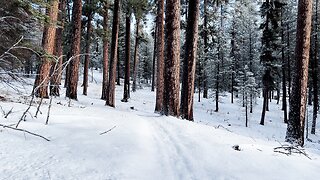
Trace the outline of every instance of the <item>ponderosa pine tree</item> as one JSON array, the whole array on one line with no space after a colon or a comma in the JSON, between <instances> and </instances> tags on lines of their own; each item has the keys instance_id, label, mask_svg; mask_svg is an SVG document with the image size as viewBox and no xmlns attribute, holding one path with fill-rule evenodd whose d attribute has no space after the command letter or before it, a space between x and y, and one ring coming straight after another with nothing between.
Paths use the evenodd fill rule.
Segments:
<instances>
[{"instance_id":1,"label":"ponderosa pine tree","mask_svg":"<svg viewBox=\"0 0 320 180\"><path fill-rule=\"evenodd\" d=\"M103 0L103 8L102 12L103 16L103 66L102 71L103 75L102 86L102 94L101 99L106 100L108 83L108 73L109 55L109 51L108 53L109 47L109 37L108 39L109 31L108 23L109 19L108 13L109 7L109 0Z\"/></svg>"},{"instance_id":2,"label":"ponderosa pine tree","mask_svg":"<svg viewBox=\"0 0 320 180\"><path fill-rule=\"evenodd\" d=\"M51 69L52 75L50 82L50 95L56 96L60 96L59 88L60 90L59 85L61 84L62 72L63 66L62 68L63 58L63 38L62 40L63 35L64 27L66 4L66 0L60 0L59 5L58 21L59 25L56 29L55 46L54 55L58 58L57 61L53 62ZM57 72L52 72L55 71Z\"/></svg>"},{"instance_id":3,"label":"ponderosa pine tree","mask_svg":"<svg viewBox=\"0 0 320 180\"><path fill-rule=\"evenodd\" d=\"M39 67L37 75L35 80L33 93L36 97L47 98L48 98L48 87L51 64L51 59L54 53L56 28L56 24L58 13L58 9L59 1L57 0L52 0L48 1L49 4L46 10L46 14L48 17L48 21L44 26L42 43L43 49L45 53L43 56L41 64Z\"/></svg>"},{"instance_id":4,"label":"ponderosa pine tree","mask_svg":"<svg viewBox=\"0 0 320 180\"><path fill-rule=\"evenodd\" d=\"M292 89L292 94L290 100L290 106L288 123L286 137L286 141L292 143L302 146L304 145L304 131L305 119L306 107L307 91L308 73L309 53L310 47L310 43L312 8L312 0L299 0L298 6L296 38L295 57L294 67L295 71L293 74Z\"/></svg>"},{"instance_id":5,"label":"ponderosa pine tree","mask_svg":"<svg viewBox=\"0 0 320 180\"><path fill-rule=\"evenodd\" d=\"M165 24L166 30L166 55L165 60L164 83L164 114L166 115L179 116L180 110L179 92L180 88L180 83L179 78L180 74L180 0L166 0Z\"/></svg>"},{"instance_id":6,"label":"ponderosa pine tree","mask_svg":"<svg viewBox=\"0 0 320 180\"><path fill-rule=\"evenodd\" d=\"M188 18L187 23L185 47L186 48L185 53L185 58L183 64L183 75L182 79L181 100L181 114L182 118L193 121L193 110L194 84L195 78L196 60L197 50L198 32L198 28L199 8L200 0L189 0L188 13Z\"/></svg>"},{"instance_id":7,"label":"ponderosa pine tree","mask_svg":"<svg viewBox=\"0 0 320 180\"><path fill-rule=\"evenodd\" d=\"M113 107L115 107L115 88L116 76L116 72L118 56L117 57L118 51L118 38L119 28L120 8L120 1L122 0L114 0L113 17L112 33L111 50L110 66L109 71L109 80L107 88L106 105Z\"/></svg>"},{"instance_id":8,"label":"ponderosa pine tree","mask_svg":"<svg viewBox=\"0 0 320 180\"><path fill-rule=\"evenodd\" d=\"M156 98L156 102L155 111L157 112L161 112L163 111L164 91L164 0L158 0L157 20L157 46L157 79Z\"/></svg>"},{"instance_id":9,"label":"ponderosa pine tree","mask_svg":"<svg viewBox=\"0 0 320 180\"><path fill-rule=\"evenodd\" d=\"M72 36L71 51L71 55L72 61L70 61L68 75L66 92L66 96L70 98L71 99L77 100L77 94L78 76L80 60L80 50L81 30L81 26L82 6L82 1L80 0L74 0L73 2L72 17Z\"/></svg>"},{"instance_id":10,"label":"ponderosa pine tree","mask_svg":"<svg viewBox=\"0 0 320 180\"><path fill-rule=\"evenodd\" d=\"M129 2L127 2L126 6L126 22L125 41L125 69L124 88L124 92L122 101L125 102L127 102L130 96L129 94L130 88L130 49L131 48L130 43L131 35L130 30L131 32L131 3Z\"/></svg>"},{"instance_id":11,"label":"ponderosa pine tree","mask_svg":"<svg viewBox=\"0 0 320 180\"><path fill-rule=\"evenodd\" d=\"M85 16L86 14L87 19L86 24L87 22L85 42L86 43L85 48L85 56L84 67L83 84L82 83L83 89L83 95L87 95L88 81L88 75L90 59L90 48L91 42L92 26L92 21L94 14L94 4L97 2L92 2L95 0L86 0L83 9Z\"/></svg>"},{"instance_id":12,"label":"ponderosa pine tree","mask_svg":"<svg viewBox=\"0 0 320 180\"><path fill-rule=\"evenodd\" d=\"M318 86L318 43L318 24L319 26L318 19L318 0L316 0L315 5L315 10L314 30L313 34L314 44L313 56L311 60L312 75L313 95L313 114L311 130L311 134L315 134L316 126L317 115L319 107Z\"/></svg>"},{"instance_id":13,"label":"ponderosa pine tree","mask_svg":"<svg viewBox=\"0 0 320 180\"><path fill-rule=\"evenodd\" d=\"M141 21L144 16L145 15L148 4L148 1L146 0L136 0L132 2L134 15L135 15L136 21L135 44L134 48L133 73L132 91L135 92L136 90L136 84L138 72L139 63L138 50L139 50L140 36Z\"/></svg>"}]
</instances>

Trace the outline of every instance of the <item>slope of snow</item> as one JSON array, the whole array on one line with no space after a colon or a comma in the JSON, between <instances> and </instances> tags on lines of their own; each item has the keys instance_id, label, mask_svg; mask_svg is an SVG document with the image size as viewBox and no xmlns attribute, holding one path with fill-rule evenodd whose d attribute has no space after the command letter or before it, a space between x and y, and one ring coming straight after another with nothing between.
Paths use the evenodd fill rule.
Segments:
<instances>
[{"instance_id":1,"label":"slope of snow","mask_svg":"<svg viewBox=\"0 0 320 180\"><path fill-rule=\"evenodd\" d=\"M307 142L305 149L310 159L303 155L295 154L288 156L274 152L273 148L280 146L284 141L286 126L282 121L282 112L276 102L272 102L270 109L267 113L265 126L259 125L261 105L260 98L249 118L249 127L245 128L244 112L242 107L236 103L232 105L228 96L221 97L220 110L217 114L214 110L214 102L210 99L199 102L195 101L195 123L171 117L160 116L154 113L155 95L147 86L132 94L129 103L121 103L122 91L122 86L116 86L116 108L106 107L104 101L100 100L101 84L101 75L96 71L95 76L97 83L90 83L88 97L81 95L82 90L79 85L79 101L71 101L71 107L68 106L68 100L63 97L54 99L49 121L49 125L45 125L49 100L44 100L41 111L37 118L33 117L36 111L35 104L27 115L26 122L22 121L19 127L42 135L50 139L50 142L28 134L0 127L0 179L98 179L182 179L215 179L219 180L244 179L248 180L265 179L320 179L320 147L318 134L310 137L314 142ZM7 96L7 101L0 101L1 108L7 113L13 106L13 112L6 119L1 113L0 123L8 125L15 124L27 107L28 99L21 96L31 92L28 85L26 91L21 94L16 93L1 86L0 93ZM231 147L239 144L241 151L236 151ZM111 129L108 133L99 135Z\"/></svg>"}]
</instances>

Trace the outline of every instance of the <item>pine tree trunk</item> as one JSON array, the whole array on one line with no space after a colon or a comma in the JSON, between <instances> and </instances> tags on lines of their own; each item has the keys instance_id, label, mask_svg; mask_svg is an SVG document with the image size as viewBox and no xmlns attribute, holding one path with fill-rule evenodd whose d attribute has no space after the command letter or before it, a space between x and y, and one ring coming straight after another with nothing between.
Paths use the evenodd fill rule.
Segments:
<instances>
[{"instance_id":1,"label":"pine tree trunk","mask_svg":"<svg viewBox=\"0 0 320 180\"><path fill-rule=\"evenodd\" d=\"M158 0L157 25L158 30L157 33L157 77L156 102L155 111L157 112L161 112L163 111L164 91L164 0Z\"/></svg>"},{"instance_id":2,"label":"pine tree trunk","mask_svg":"<svg viewBox=\"0 0 320 180\"><path fill-rule=\"evenodd\" d=\"M60 95L59 88L60 90L59 85L61 84L62 72L63 66L62 68L63 58L63 50L62 39L64 28L65 9L66 7L66 0L60 0L59 7L58 19L60 27L56 28L55 47L55 56L58 58L57 61L52 64L52 67L56 67L56 69L54 73L54 68L51 68L51 72L53 72L50 83L50 95L57 96L58 96Z\"/></svg>"},{"instance_id":3,"label":"pine tree trunk","mask_svg":"<svg viewBox=\"0 0 320 180\"><path fill-rule=\"evenodd\" d=\"M219 81L220 81L219 77L220 69L220 65L218 61L216 76L216 85L215 100L215 112L218 112L219 110Z\"/></svg>"},{"instance_id":4,"label":"pine tree trunk","mask_svg":"<svg viewBox=\"0 0 320 180\"><path fill-rule=\"evenodd\" d=\"M109 32L108 21L109 20L108 13L109 6L108 1L106 1L104 2L103 13L103 32L104 30L103 37L103 67L102 74L103 72L102 89L102 94L101 99L106 100L108 83L108 69L109 57L108 53L109 49L109 45L108 32Z\"/></svg>"},{"instance_id":5,"label":"pine tree trunk","mask_svg":"<svg viewBox=\"0 0 320 180\"><path fill-rule=\"evenodd\" d=\"M120 53L117 54L117 80L116 81L118 86L120 86L121 85L120 80L121 75L120 70L120 62L121 64L120 59ZM118 53L119 51L120 49L118 45ZM130 94L130 92L128 93ZM128 96L130 97L130 95Z\"/></svg>"},{"instance_id":6,"label":"pine tree trunk","mask_svg":"<svg viewBox=\"0 0 320 180\"><path fill-rule=\"evenodd\" d=\"M115 107L115 93L116 73L118 48L118 38L119 28L120 8L120 0L115 0L114 3L113 23L112 29L112 33L111 52L110 66L109 73L109 80L108 84L106 101L106 105L113 107Z\"/></svg>"},{"instance_id":7,"label":"pine tree trunk","mask_svg":"<svg viewBox=\"0 0 320 180\"><path fill-rule=\"evenodd\" d=\"M86 43L85 57L84 68L83 85L83 95L87 95L88 81L88 75L90 59L90 49L91 41L92 23L91 24L93 13L91 9L89 10L88 11L87 18L88 18L87 22ZM87 5L90 6L92 6L91 1L92 0L86 0Z\"/></svg>"},{"instance_id":8,"label":"pine tree trunk","mask_svg":"<svg viewBox=\"0 0 320 180\"><path fill-rule=\"evenodd\" d=\"M48 98L48 85L50 77L48 76L50 75L51 59L48 57L54 55L55 39L56 29L55 25L57 20L58 13L58 9L59 1L57 0L52 0L46 10L46 14L49 18L49 22L46 24L43 32L42 47L46 54L42 59L41 65L39 67L38 71L34 85L34 89L33 92L36 97L47 98Z\"/></svg>"},{"instance_id":9,"label":"pine tree trunk","mask_svg":"<svg viewBox=\"0 0 320 180\"><path fill-rule=\"evenodd\" d=\"M268 90L264 89L263 92L263 105L261 118L260 125L264 125L265 119L266 108L268 101Z\"/></svg>"},{"instance_id":10,"label":"pine tree trunk","mask_svg":"<svg viewBox=\"0 0 320 180\"><path fill-rule=\"evenodd\" d=\"M72 20L72 32L73 38L72 36L71 54L71 58L73 58L69 65L69 74L68 78L69 78L67 87L66 92L66 96L70 98L71 99L77 100L77 94L78 76L80 60L80 50L81 30L81 26L82 6L82 1L80 0L75 0L73 1Z\"/></svg>"},{"instance_id":11,"label":"pine tree trunk","mask_svg":"<svg viewBox=\"0 0 320 180\"><path fill-rule=\"evenodd\" d=\"M130 46L130 36L131 38L130 31L131 22L131 17L130 13L129 16L127 13L126 18L126 28L125 45L125 71L124 88L124 92L122 101L125 102L127 102L129 97L130 85Z\"/></svg>"},{"instance_id":12,"label":"pine tree trunk","mask_svg":"<svg viewBox=\"0 0 320 180\"><path fill-rule=\"evenodd\" d=\"M207 9L208 0L204 0L204 49L205 55L203 65L202 71L203 69L203 98L208 98L208 94L207 79L206 67L208 56L208 33L207 18L208 14Z\"/></svg>"},{"instance_id":13,"label":"pine tree trunk","mask_svg":"<svg viewBox=\"0 0 320 180\"><path fill-rule=\"evenodd\" d=\"M152 72L152 78L151 87L151 91L154 92L155 85L155 81L156 77L155 78L156 64L156 56L157 52L156 54L157 48L156 50L157 46L157 22L155 28L154 33L154 44L153 57ZM156 20L157 21L157 17Z\"/></svg>"},{"instance_id":14,"label":"pine tree trunk","mask_svg":"<svg viewBox=\"0 0 320 180\"><path fill-rule=\"evenodd\" d=\"M292 89L292 95L290 99L290 107L288 123L286 137L286 141L297 144L303 147L304 143L304 128L305 122L306 102L308 75L309 52L310 46L311 19L312 13L312 0L299 0L298 9L297 22L296 43L296 47L295 51L296 57L294 65L295 69L295 73L293 74Z\"/></svg>"},{"instance_id":15,"label":"pine tree trunk","mask_svg":"<svg viewBox=\"0 0 320 180\"><path fill-rule=\"evenodd\" d=\"M199 8L200 0L189 0L188 17L186 33L186 40L185 44L186 46L185 53L185 57L183 65L182 89L181 92L181 114L182 118L193 121L193 110L194 88L195 75L196 63L197 48L198 34L198 28Z\"/></svg>"},{"instance_id":16,"label":"pine tree trunk","mask_svg":"<svg viewBox=\"0 0 320 180\"><path fill-rule=\"evenodd\" d=\"M316 126L316 122L318 110L319 103L318 90L318 46L319 48L318 43L318 0L316 0L316 2L315 7L316 5L315 12L315 23L314 42L314 53L312 71L313 89L314 90L313 93L313 117L312 121L311 134L315 134Z\"/></svg>"},{"instance_id":17,"label":"pine tree trunk","mask_svg":"<svg viewBox=\"0 0 320 180\"><path fill-rule=\"evenodd\" d=\"M288 76L288 94L289 100L290 102L291 92L291 78L292 74L291 71L290 50L290 33L289 22L287 25L287 60Z\"/></svg>"},{"instance_id":18,"label":"pine tree trunk","mask_svg":"<svg viewBox=\"0 0 320 180\"><path fill-rule=\"evenodd\" d=\"M134 55L133 73L133 78L132 91L135 92L136 90L136 82L138 71L138 54L139 38L139 31L140 23L140 19L137 19L136 24L136 36L135 40Z\"/></svg>"},{"instance_id":19,"label":"pine tree trunk","mask_svg":"<svg viewBox=\"0 0 320 180\"><path fill-rule=\"evenodd\" d=\"M286 81L286 66L285 57L284 48L283 46L281 50L282 68L282 95L283 93L282 100L282 109L284 112L284 123L287 123L287 98ZM282 29L281 32L281 41L284 46L284 29L283 20L281 19L281 25ZM281 12L281 18L282 18L282 10ZM278 96L280 96L279 94Z\"/></svg>"},{"instance_id":20,"label":"pine tree trunk","mask_svg":"<svg viewBox=\"0 0 320 180\"><path fill-rule=\"evenodd\" d=\"M180 85L179 81L180 65L180 0L166 0L166 19L165 23L166 29L166 41L167 39L166 48L165 68L165 72L164 76L165 78L164 85L164 115L170 115L178 117L180 112L180 104L179 97Z\"/></svg>"},{"instance_id":21,"label":"pine tree trunk","mask_svg":"<svg viewBox=\"0 0 320 180\"><path fill-rule=\"evenodd\" d=\"M197 64L198 68L198 102L202 101L201 100L201 66L200 61L199 59Z\"/></svg>"}]
</instances>

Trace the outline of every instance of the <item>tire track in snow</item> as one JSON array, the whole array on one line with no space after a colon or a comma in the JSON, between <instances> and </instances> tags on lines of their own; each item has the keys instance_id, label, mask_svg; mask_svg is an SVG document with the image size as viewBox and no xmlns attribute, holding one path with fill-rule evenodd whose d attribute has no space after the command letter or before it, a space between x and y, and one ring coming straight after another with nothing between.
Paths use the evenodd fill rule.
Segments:
<instances>
[{"instance_id":1,"label":"tire track in snow","mask_svg":"<svg viewBox=\"0 0 320 180\"><path fill-rule=\"evenodd\" d=\"M161 124L166 120L161 119L160 123L159 121L160 119L153 119L150 123L152 123L155 132L155 139L157 142L158 148L160 152L159 162L163 163L162 167L169 168L164 171L172 173L168 177L172 177L172 179L196 179L194 173L194 168L192 168L191 160L190 158L192 155L186 152L187 147L181 143L186 139L181 139L173 134L176 134L172 132L168 128L170 126L167 122L165 126ZM162 158L165 157L165 159Z\"/></svg>"}]
</instances>

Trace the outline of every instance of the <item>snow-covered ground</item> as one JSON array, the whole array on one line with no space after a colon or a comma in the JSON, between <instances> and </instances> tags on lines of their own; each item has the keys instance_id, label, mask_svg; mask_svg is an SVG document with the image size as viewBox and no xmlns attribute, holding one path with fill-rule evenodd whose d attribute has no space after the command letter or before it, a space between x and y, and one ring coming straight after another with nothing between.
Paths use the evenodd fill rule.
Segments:
<instances>
[{"instance_id":1,"label":"snow-covered ground","mask_svg":"<svg viewBox=\"0 0 320 180\"><path fill-rule=\"evenodd\" d=\"M68 106L68 99L64 98L65 89L62 89L62 97L54 99L50 115L49 124L45 126L49 100L45 100L41 108L41 114L35 119L36 105L32 107L26 118L18 127L46 136L52 141L48 142L43 139L22 132L0 127L0 179L18 180L23 179L77 179L81 180L132 179L186 180L191 179L204 180L208 179L217 180L241 179L250 180L265 179L316 180L320 179L320 146L319 135L308 136L313 142L306 142L305 151L310 158L300 154L287 155L274 152L274 148L284 144L286 126L282 121L281 104L277 105L275 101L271 102L270 109L267 113L265 126L259 125L261 109L261 102L259 98L253 114L249 116L249 127L245 127L244 109L236 102L231 105L229 96L221 97L220 112L214 112L214 103L212 99L204 100L200 102L195 101L195 123L171 117L162 116L154 113L155 93L150 91L150 87L145 87L132 94L129 103L120 102L123 92L122 86L116 86L116 108L106 107L104 101L100 100L101 88L101 74L95 72L95 78L96 82L90 83L88 96L81 95L82 90L79 85L79 101L71 101L71 107ZM24 96L30 94L31 84L20 94L2 86L0 90L0 95L6 97L6 101L0 101L3 111L8 112L13 106L13 112L6 118L0 113L0 124L11 125L17 123L21 116L28 106L29 99ZM241 151L236 151L232 147L239 144ZM319 127L316 134L320 134Z\"/></svg>"}]
</instances>

